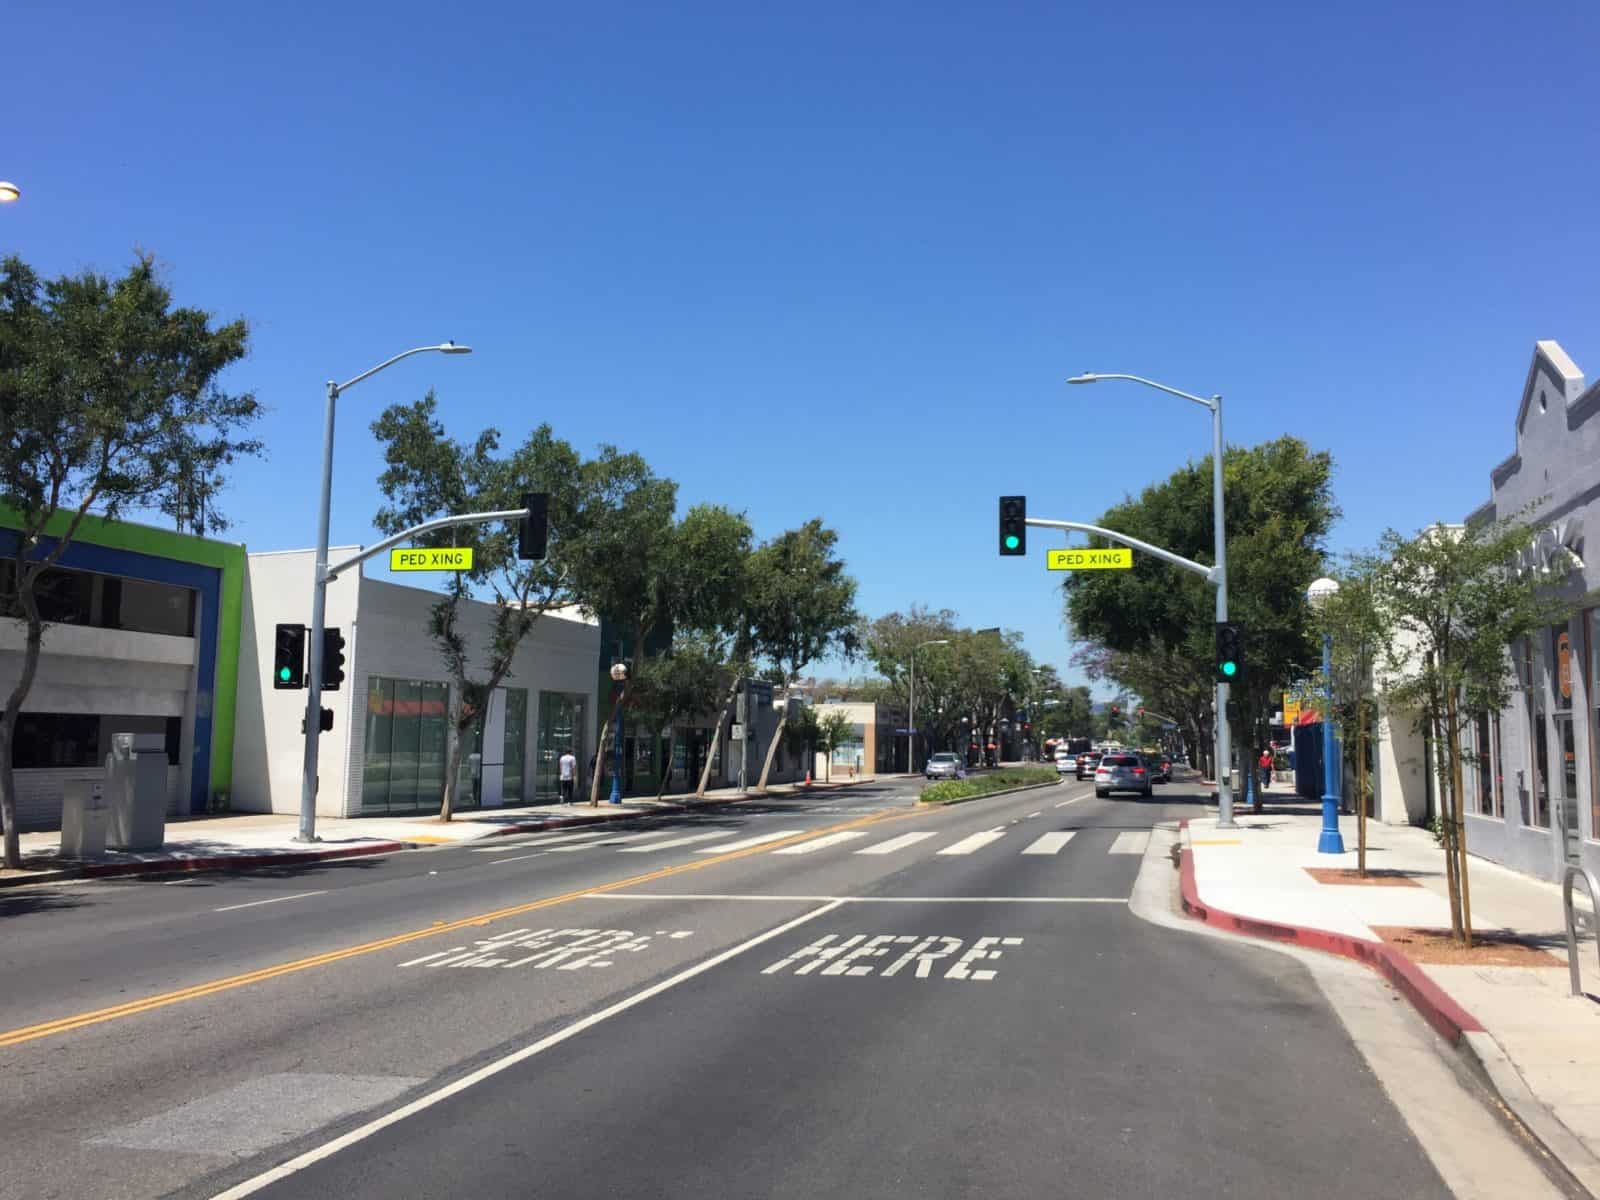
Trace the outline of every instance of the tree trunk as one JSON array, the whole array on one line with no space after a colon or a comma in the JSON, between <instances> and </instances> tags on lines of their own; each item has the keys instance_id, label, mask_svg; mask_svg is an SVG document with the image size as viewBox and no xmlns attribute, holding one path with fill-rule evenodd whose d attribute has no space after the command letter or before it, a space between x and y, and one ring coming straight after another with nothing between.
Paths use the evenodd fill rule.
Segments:
<instances>
[{"instance_id":1,"label":"tree trunk","mask_svg":"<svg viewBox=\"0 0 1600 1200\"><path fill-rule=\"evenodd\" d=\"M706 757L696 792L697 798L704 798L716 753L721 737L722 727L726 720L730 709L738 692L742 677L736 677L728 692L723 706L713 730L713 735L707 749Z\"/></svg>"},{"instance_id":2,"label":"tree trunk","mask_svg":"<svg viewBox=\"0 0 1600 1200\"><path fill-rule=\"evenodd\" d=\"M1446 721L1449 740L1447 748L1455 825L1454 848L1457 860L1457 874L1460 896L1462 939L1467 950L1472 948L1470 892L1465 844L1463 773L1460 750L1460 724L1457 698L1453 690L1446 699Z\"/></svg>"},{"instance_id":3,"label":"tree trunk","mask_svg":"<svg viewBox=\"0 0 1600 1200\"><path fill-rule=\"evenodd\" d=\"M768 748L757 787L757 794L765 794L771 769L775 759L775 755L787 723L787 704L785 704L784 716L780 720ZM753 719L749 726L754 727Z\"/></svg>"},{"instance_id":4,"label":"tree trunk","mask_svg":"<svg viewBox=\"0 0 1600 1200\"><path fill-rule=\"evenodd\" d=\"M1366 730L1367 710L1365 699L1360 699L1358 703L1357 755L1358 853L1358 876L1365 879L1367 874L1366 861L1367 844L1366 833L1367 807L1367 753Z\"/></svg>"},{"instance_id":5,"label":"tree trunk","mask_svg":"<svg viewBox=\"0 0 1600 1200\"><path fill-rule=\"evenodd\" d=\"M673 767L673 754L675 747L675 725L669 724L666 748L663 760L658 791L656 799L661 800L665 793Z\"/></svg>"},{"instance_id":6,"label":"tree trunk","mask_svg":"<svg viewBox=\"0 0 1600 1200\"><path fill-rule=\"evenodd\" d=\"M1447 759L1447 752L1442 742L1443 731L1438 720L1430 720L1433 734L1433 759L1429 764L1435 783L1435 794L1438 799L1438 818L1445 857L1453 936L1457 941L1463 938L1462 916L1460 900L1459 859L1455 852L1455 827L1444 766Z\"/></svg>"},{"instance_id":7,"label":"tree trunk","mask_svg":"<svg viewBox=\"0 0 1600 1200\"><path fill-rule=\"evenodd\" d=\"M599 735L593 769L591 775L589 805L597 808L600 782L603 772L603 766L607 756L607 742L611 729L611 723L609 717L603 722Z\"/></svg>"},{"instance_id":8,"label":"tree trunk","mask_svg":"<svg viewBox=\"0 0 1600 1200\"><path fill-rule=\"evenodd\" d=\"M30 584L23 584L17 589L27 617L27 630L22 668L17 682L9 694L0 718L0 821L4 827L4 866L15 870L21 868L19 832L17 828L16 795L13 762L13 750L15 731L22 704L31 689L37 670L42 648L43 623L38 616L36 601Z\"/></svg>"}]
</instances>

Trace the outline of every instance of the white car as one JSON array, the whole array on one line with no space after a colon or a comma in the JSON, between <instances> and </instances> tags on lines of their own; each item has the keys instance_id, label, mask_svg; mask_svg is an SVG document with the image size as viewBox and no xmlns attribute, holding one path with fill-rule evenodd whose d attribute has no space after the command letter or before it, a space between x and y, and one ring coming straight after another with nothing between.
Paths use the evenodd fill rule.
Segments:
<instances>
[{"instance_id":1,"label":"white car","mask_svg":"<svg viewBox=\"0 0 1600 1200\"><path fill-rule=\"evenodd\" d=\"M1076 756L1065 749L1056 749L1054 756L1054 761L1058 774L1066 775L1076 773Z\"/></svg>"}]
</instances>

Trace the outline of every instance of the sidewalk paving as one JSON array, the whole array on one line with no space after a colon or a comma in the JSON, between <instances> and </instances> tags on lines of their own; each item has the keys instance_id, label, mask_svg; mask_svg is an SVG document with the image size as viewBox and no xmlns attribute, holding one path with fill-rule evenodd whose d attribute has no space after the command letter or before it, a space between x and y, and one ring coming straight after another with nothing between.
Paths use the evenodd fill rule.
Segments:
<instances>
[{"instance_id":1,"label":"sidewalk paving","mask_svg":"<svg viewBox=\"0 0 1600 1200\"><path fill-rule=\"evenodd\" d=\"M165 843L160 850L140 852L111 851L91 861L61 858L59 830L20 833L24 866L21 870L0 870L0 887L85 877L288 865L451 844L501 835L674 814L746 800L780 800L798 794L822 794L876 781L870 776L828 783L770 785L764 797L735 787L709 789L702 800L690 792L654 797L631 797L614 806L603 797L595 808L588 801L468 810L446 823L426 814L405 817L317 818L318 843L296 843L297 814L241 814L167 821Z\"/></svg>"},{"instance_id":2,"label":"sidewalk paving","mask_svg":"<svg viewBox=\"0 0 1600 1200\"><path fill-rule=\"evenodd\" d=\"M1490 935L1470 952L1424 947L1406 930L1451 928L1444 856L1428 830L1367 822L1368 870L1387 874L1381 885L1318 881L1307 869L1356 869L1356 817L1340 817L1346 854L1318 854L1319 811L1281 787L1267 792L1267 812L1258 816L1242 805L1236 811L1237 829L1217 829L1215 817L1188 821L1185 905L1215 925L1346 954L1381 969L1442 1033L1457 1027L1462 1045L1512 1109L1581 1183L1600 1196L1600 969L1591 935L1579 937L1586 997L1571 997L1560 887L1480 859L1472 858L1468 874L1474 935ZM1424 980L1420 987L1407 985L1413 971ZM1526 949L1496 947L1496 941L1511 941ZM1400 975L1387 967L1399 959Z\"/></svg>"}]
</instances>

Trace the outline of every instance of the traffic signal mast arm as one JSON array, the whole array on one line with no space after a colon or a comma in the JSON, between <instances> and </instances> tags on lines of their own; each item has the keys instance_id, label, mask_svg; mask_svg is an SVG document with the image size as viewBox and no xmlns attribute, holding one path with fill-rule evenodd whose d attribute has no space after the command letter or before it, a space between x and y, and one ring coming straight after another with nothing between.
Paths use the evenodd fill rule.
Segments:
<instances>
[{"instance_id":1,"label":"traffic signal mast arm","mask_svg":"<svg viewBox=\"0 0 1600 1200\"><path fill-rule=\"evenodd\" d=\"M344 572L364 561L421 535L438 529L470 524L498 521L520 521L531 515L528 508L447 516L421 523L383 540L343 561L329 566L324 573L324 581L331 581Z\"/></svg>"},{"instance_id":2,"label":"traffic signal mast arm","mask_svg":"<svg viewBox=\"0 0 1600 1200\"><path fill-rule=\"evenodd\" d=\"M1027 517L1025 523L1029 526L1084 532L1104 537L1155 556L1174 565L1197 573L1214 585L1218 583L1220 578L1216 568L1203 565L1133 537L1094 525L1084 523Z\"/></svg>"}]
</instances>

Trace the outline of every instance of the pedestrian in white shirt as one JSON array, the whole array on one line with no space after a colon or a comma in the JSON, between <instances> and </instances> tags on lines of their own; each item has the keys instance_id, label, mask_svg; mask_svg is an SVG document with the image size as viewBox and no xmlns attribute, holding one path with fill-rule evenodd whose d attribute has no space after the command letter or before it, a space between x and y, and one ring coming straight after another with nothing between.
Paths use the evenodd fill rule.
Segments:
<instances>
[{"instance_id":1,"label":"pedestrian in white shirt","mask_svg":"<svg viewBox=\"0 0 1600 1200\"><path fill-rule=\"evenodd\" d=\"M577 761L569 746L559 758L559 771L561 802L565 804L573 803L575 798L575 781Z\"/></svg>"}]
</instances>

